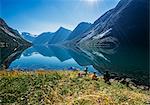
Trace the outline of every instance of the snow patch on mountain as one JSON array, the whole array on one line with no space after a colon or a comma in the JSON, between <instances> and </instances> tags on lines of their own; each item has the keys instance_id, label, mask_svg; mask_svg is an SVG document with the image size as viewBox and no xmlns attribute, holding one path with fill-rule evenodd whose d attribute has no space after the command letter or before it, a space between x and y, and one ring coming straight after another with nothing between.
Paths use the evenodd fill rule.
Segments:
<instances>
[{"instance_id":1,"label":"snow patch on mountain","mask_svg":"<svg viewBox=\"0 0 150 105\"><path fill-rule=\"evenodd\" d=\"M109 32L113 29L111 28L109 29L104 32L100 34L97 34L97 35L93 37L93 39L97 39L101 38L107 34L109 34Z\"/></svg>"}]
</instances>

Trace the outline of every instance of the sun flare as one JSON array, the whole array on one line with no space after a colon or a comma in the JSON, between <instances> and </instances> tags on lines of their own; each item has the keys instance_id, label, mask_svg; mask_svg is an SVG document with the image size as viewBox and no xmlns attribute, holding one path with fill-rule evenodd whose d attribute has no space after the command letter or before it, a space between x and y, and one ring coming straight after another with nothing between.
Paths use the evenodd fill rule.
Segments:
<instances>
[{"instance_id":1,"label":"sun flare","mask_svg":"<svg viewBox=\"0 0 150 105\"><path fill-rule=\"evenodd\" d=\"M99 1L97 0L85 0L88 4L92 5L97 3Z\"/></svg>"},{"instance_id":2,"label":"sun flare","mask_svg":"<svg viewBox=\"0 0 150 105\"><path fill-rule=\"evenodd\" d=\"M98 0L87 0L87 2L96 2Z\"/></svg>"}]
</instances>

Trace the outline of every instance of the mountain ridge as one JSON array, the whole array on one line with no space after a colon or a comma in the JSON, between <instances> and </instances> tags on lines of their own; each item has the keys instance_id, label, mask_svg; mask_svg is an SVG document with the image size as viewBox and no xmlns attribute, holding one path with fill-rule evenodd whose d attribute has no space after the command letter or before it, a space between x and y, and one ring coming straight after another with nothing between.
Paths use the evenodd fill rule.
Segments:
<instances>
[{"instance_id":1,"label":"mountain ridge","mask_svg":"<svg viewBox=\"0 0 150 105\"><path fill-rule=\"evenodd\" d=\"M49 40L49 44L57 44L61 43L66 40L71 32L72 31L65 28L61 27L54 33L54 35L50 41Z\"/></svg>"},{"instance_id":2,"label":"mountain ridge","mask_svg":"<svg viewBox=\"0 0 150 105\"><path fill-rule=\"evenodd\" d=\"M13 47L18 46L26 45L29 46L30 44L30 43L23 39L17 30L14 29L8 26L6 22L1 18L0 19L0 44L1 42L0 46L1 46L5 47L3 46L4 44L6 48L6 44L8 46L15 46Z\"/></svg>"}]
</instances>

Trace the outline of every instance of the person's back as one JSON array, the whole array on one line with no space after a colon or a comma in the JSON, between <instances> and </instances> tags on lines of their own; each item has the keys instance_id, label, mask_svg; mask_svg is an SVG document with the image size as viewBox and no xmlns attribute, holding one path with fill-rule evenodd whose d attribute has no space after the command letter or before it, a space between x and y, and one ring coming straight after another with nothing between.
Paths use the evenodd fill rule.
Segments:
<instances>
[{"instance_id":1,"label":"person's back","mask_svg":"<svg viewBox=\"0 0 150 105\"><path fill-rule=\"evenodd\" d=\"M110 75L108 71L106 71L105 75L104 73L104 77L105 83L111 84L110 83L109 78L110 80Z\"/></svg>"},{"instance_id":2,"label":"person's back","mask_svg":"<svg viewBox=\"0 0 150 105\"><path fill-rule=\"evenodd\" d=\"M84 71L84 74L82 74L86 76L88 73L88 67L86 67Z\"/></svg>"},{"instance_id":3,"label":"person's back","mask_svg":"<svg viewBox=\"0 0 150 105\"><path fill-rule=\"evenodd\" d=\"M110 75L108 71L106 71L105 75L104 73L104 78L106 78L110 77Z\"/></svg>"}]
</instances>

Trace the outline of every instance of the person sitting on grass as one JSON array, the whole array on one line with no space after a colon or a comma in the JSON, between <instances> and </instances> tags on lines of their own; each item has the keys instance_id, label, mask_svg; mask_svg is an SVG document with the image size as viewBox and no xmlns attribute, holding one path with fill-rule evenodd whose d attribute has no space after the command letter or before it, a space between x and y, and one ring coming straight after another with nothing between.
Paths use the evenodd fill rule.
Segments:
<instances>
[{"instance_id":1,"label":"person sitting on grass","mask_svg":"<svg viewBox=\"0 0 150 105\"><path fill-rule=\"evenodd\" d=\"M96 74L96 72L95 71L92 77L92 80L96 80L97 82L98 78Z\"/></svg>"},{"instance_id":2,"label":"person sitting on grass","mask_svg":"<svg viewBox=\"0 0 150 105\"><path fill-rule=\"evenodd\" d=\"M82 77L87 75L88 73L88 67L86 67L84 71L84 73L78 73L78 77Z\"/></svg>"},{"instance_id":3,"label":"person sitting on grass","mask_svg":"<svg viewBox=\"0 0 150 105\"><path fill-rule=\"evenodd\" d=\"M88 67L86 67L84 71L86 73L82 74L86 76L88 73Z\"/></svg>"},{"instance_id":4,"label":"person sitting on grass","mask_svg":"<svg viewBox=\"0 0 150 105\"><path fill-rule=\"evenodd\" d=\"M110 85L111 85L110 80L109 82L110 78L110 75L108 71L106 71L105 75L104 73L104 77L105 83L106 83Z\"/></svg>"}]
</instances>

